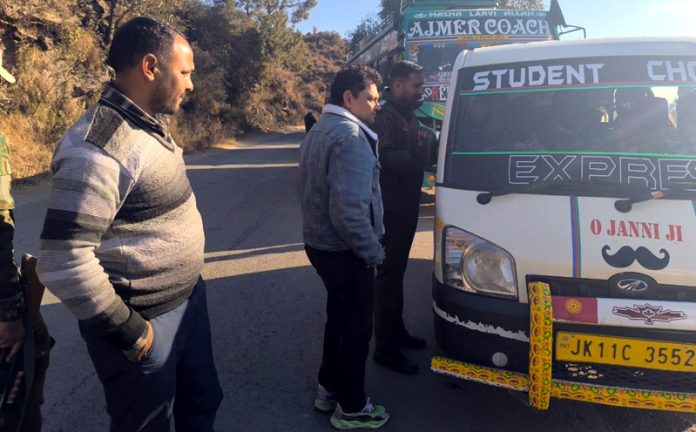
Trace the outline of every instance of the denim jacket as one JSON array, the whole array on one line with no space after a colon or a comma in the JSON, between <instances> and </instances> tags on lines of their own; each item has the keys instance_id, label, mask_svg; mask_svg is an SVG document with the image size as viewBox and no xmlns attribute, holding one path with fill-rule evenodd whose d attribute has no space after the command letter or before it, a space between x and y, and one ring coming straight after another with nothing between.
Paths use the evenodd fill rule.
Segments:
<instances>
[{"instance_id":1,"label":"denim jacket","mask_svg":"<svg viewBox=\"0 0 696 432\"><path fill-rule=\"evenodd\" d=\"M380 167L377 154L377 135L346 109L331 104L324 106L323 115L306 136L300 151L300 187L304 242L311 247L327 251L351 250L369 265L376 265L384 259L384 250L380 242L384 233L383 214L379 176Z\"/></svg>"}]
</instances>

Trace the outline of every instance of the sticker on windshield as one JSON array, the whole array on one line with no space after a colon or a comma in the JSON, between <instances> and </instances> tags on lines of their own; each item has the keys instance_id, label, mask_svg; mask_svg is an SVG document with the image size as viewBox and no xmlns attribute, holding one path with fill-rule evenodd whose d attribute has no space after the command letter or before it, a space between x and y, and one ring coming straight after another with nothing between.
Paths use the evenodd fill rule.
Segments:
<instances>
[{"instance_id":1,"label":"sticker on windshield","mask_svg":"<svg viewBox=\"0 0 696 432\"><path fill-rule=\"evenodd\" d=\"M508 160L508 184L517 184L521 185L552 181L565 182L603 182L633 185L652 190L685 189L692 190L696 189L696 159L656 159L645 157L566 155L545 155L509 155Z\"/></svg>"},{"instance_id":2,"label":"sticker on windshield","mask_svg":"<svg viewBox=\"0 0 696 432\"><path fill-rule=\"evenodd\" d=\"M637 57L609 57L605 58L573 59L559 59L543 62L516 63L508 65L498 65L463 69L459 83L459 95L469 95L495 91L541 91L545 89L560 88L570 89L580 87L648 85L659 85L679 83L687 83L696 84L696 61L693 57L679 58Z\"/></svg>"}]
</instances>

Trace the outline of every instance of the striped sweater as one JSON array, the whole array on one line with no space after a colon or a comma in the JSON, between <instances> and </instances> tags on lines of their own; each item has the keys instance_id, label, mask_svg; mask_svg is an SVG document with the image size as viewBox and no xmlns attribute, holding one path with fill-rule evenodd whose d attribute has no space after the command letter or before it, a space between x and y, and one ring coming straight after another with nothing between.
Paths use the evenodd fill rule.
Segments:
<instances>
[{"instance_id":1,"label":"striped sweater","mask_svg":"<svg viewBox=\"0 0 696 432\"><path fill-rule=\"evenodd\" d=\"M52 188L41 238L38 272L42 281L77 317L83 330L97 332L119 349L129 349L146 331L145 321L175 308L189 297L202 269L204 244L202 221L187 177L181 150L155 120L112 87L108 86L99 103L91 108L66 134L58 145L52 161Z\"/></svg>"}]
</instances>

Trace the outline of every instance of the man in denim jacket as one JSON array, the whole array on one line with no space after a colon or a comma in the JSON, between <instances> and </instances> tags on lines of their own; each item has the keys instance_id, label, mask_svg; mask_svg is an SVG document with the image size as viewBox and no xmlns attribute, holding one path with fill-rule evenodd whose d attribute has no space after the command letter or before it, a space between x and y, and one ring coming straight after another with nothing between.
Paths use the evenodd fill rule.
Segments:
<instances>
[{"instance_id":1,"label":"man in denim jacket","mask_svg":"<svg viewBox=\"0 0 696 432\"><path fill-rule=\"evenodd\" d=\"M300 163L304 242L308 257L327 288L327 317L317 395L314 405L319 411L332 412L331 424L338 429L379 428L387 422L389 415L384 406L372 404L365 395L364 386L365 365L372 331L372 310L376 269L384 259L384 251L380 241L384 233L376 134L370 128L379 109L379 94L377 89L381 80L377 72L365 66L351 66L337 73L331 88L330 103L325 106L321 118L312 128L301 147Z\"/></svg>"}]
</instances>

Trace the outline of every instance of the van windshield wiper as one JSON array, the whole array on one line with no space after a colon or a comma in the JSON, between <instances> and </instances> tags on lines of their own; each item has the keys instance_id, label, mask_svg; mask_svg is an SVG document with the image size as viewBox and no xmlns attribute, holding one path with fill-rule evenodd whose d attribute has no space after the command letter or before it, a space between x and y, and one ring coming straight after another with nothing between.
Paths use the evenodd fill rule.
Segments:
<instances>
[{"instance_id":1,"label":"van windshield wiper","mask_svg":"<svg viewBox=\"0 0 696 432\"><path fill-rule=\"evenodd\" d=\"M645 190L632 197L617 200L614 205L617 211L624 213L630 212L634 204L663 198L674 199L687 199L691 200L696 199L696 190L687 188L696 188L696 184L693 185L687 185L686 187L678 189L672 189L665 191L653 191Z\"/></svg>"},{"instance_id":2,"label":"van windshield wiper","mask_svg":"<svg viewBox=\"0 0 696 432\"><path fill-rule=\"evenodd\" d=\"M605 189L609 187L617 188L621 191L617 195L626 197L615 200L615 207L617 211L624 213L630 212L634 204L659 199L675 199L696 200L696 183L692 184L685 184L682 188L663 191L654 191L643 189L636 191L635 187L611 182L585 181L544 181L518 186L509 185L493 191L483 192L479 193L476 198L477 202L482 205L486 205L490 203L493 197L497 197L512 194L528 194L543 193L569 187L580 187L584 188L593 187L600 187ZM621 186L626 186L628 190L626 190Z\"/></svg>"},{"instance_id":3,"label":"van windshield wiper","mask_svg":"<svg viewBox=\"0 0 696 432\"><path fill-rule=\"evenodd\" d=\"M561 189L571 186L576 187L580 186L584 187L601 185L606 185L606 183L583 181L542 181L520 186L509 186L501 188L497 190L479 193L476 198L477 202L482 205L485 205L490 203L493 197L496 197L519 193L524 194L531 194L547 192L552 190Z\"/></svg>"}]
</instances>

